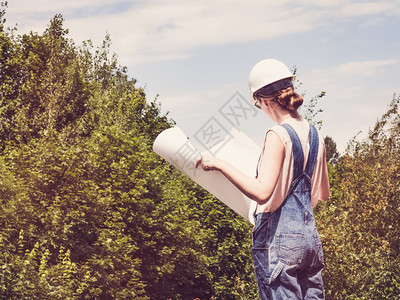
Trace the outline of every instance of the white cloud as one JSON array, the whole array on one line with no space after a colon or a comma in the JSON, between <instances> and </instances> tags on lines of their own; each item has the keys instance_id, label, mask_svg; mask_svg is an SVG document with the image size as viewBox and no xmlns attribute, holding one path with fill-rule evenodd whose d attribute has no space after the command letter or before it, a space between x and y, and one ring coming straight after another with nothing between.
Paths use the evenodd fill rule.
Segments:
<instances>
[{"instance_id":1,"label":"white cloud","mask_svg":"<svg viewBox=\"0 0 400 300\"><path fill-rule=\"evenodd\" d=\"M175 58L186 57L194 47L201 46L235 43L269 39L279 36L304 32L312 29L321 17L321 13L315 10L293 5L293 1L278 1L274 2L254 1L249 2L220 0L216 1L207 0L198 2L189 1L141 1L133 3L131 7L123 11L109 14L102 6L118 5L118 1L60 1L40 0L33 5L24 0L15 0L6 12L11 15L11 19L18 22L22 31L43 31L54 14L60 13L66 16L66 25L75 41L79 42L86 39L91 39L97 44L101 42L106 32L110 32L114 44L120 56L131 64ZM85 16L81 11L87 11Z\"/></svg>"},{"instance_id":2,"label":"white cloud","mask_svg":"<svg viewBox=\"0 0 400 300\"><path fill-rule=\"evenodd\" d=\"M351 62L344 64L334 68L333 71L339 75L343 77L347 78L351 76L362 77L368 77L373 76L383 71L385 67L397 64L399 60L395 59L388 59L384 60L362 61Z\"/></svg>"},{"instance_id":3,"label":"white cloud","mask_svg":"<svg viewBox=\"0 0 400 300\"><path fill-rule=\"evenodd\" d=\"M307 82L304 86L310 86L310 85L322 87L325 91L326 89L335 90L341 90L341 85L346 85L350 82L354 82L363 77L372 77L385 71L385 68L395 65L399 63L399 59L385 59L381 60L359 61L348 62L343 64L332 66L326 69L316 69L312 70L307 74L305 74L301 80L305 80ZM349 91L353 90L354 86Z\"/></svg>"},{"instance_id":4,"label":"white cloud","mask_svg":"<svg viewBox=\"0 0 400 300\"><path fill-rule=\"evenodd\" d=\"M377 16L376 17L372 17L361 23L360 26L361 27L365 28L370 27L374 27L378 25L383 24L385 21L385 17Z\"/></svg>"},{"instance_id":5,"label":"white cloud","mask_svg":"<svg viewBox=\"0 0 400 300\"><path fill-rule=\"evenodd\" d=\"M364 16L381 14L390 15L398 14L400 1L398 0L379 1L379 0L372 1L364 0L366 1L338 0L327 0L323 1L315 0L299 0L299 4L303 5L321 8L331 9L336 11L337 16L341 17L356 16Z\"/></svg>"},{"instance_id":6,"label":"white cloud","mask_svg":"<svg viewBox=\"0 0 400 300\"><path fill-rule=\"evenodd\" d=\"M110 15L95 16L83 19L73 19L68 22L72 32L85 32L86 36L90 36L90 32L95 32L97 26L107 27L117 48L123 50L118 52L128 58L134 63L163 59L159 55L166 57L185 57L194 48L200 46L235 43L268 39L279 36L307 31L312 29L315 21L319 18L319 12L309 11L304 8L269 5L258 3L252 5L242 2L232 4L226 1L200 2L177 2L156 5L152 3L133 8L123 13ZM98 23L99 17L103 22Z\"/></svg>"},{"instance_id":7,"label":"white cloud","mask_svg":"<svg viewBox=\"0 0 400 300\"><path fill-rule=\"evenodd\" d=\"M116 51L126 64L131 65L142 63L183 58L187 57L195 47L222 44L229 44L272 39L281 36L302 33L333 24L337 24L339 19L364 15L390 14L399 9L399 4L392 1L378 2L354 2L347 0L318 1L314 0L290 1L269 1L255 0L246 2L237 0L169 1L154 1L84 0L71 0L67 1L55 0L36 0L33 5L31 0L12 0L7 11L13 21L18 22L23 31L43 31L51 18L58 12L66 16L66 27L70 29L71 36L77 43L90 38L99 45L108 30L110 34Z\"/></svg>"},{"instance_id":8,"label":"white cloud","mask_svg":"<svg viewBox=\"0 0 400 300\"><path fill-rule=\"evenodd\" d=\"M55 0L35 0L34 3L29 0L13 0L8 2L8 7L12 10L13 14L19 15L20 16L35 15L38 17L48 12L52 13L57 12L62 12L65 14L69 14L75 11L83 10L87 11L96 11L96 9L103 7L108 7L112 5L116 5L122 1L120 0L84 0L86 1L78 0L59 1ZM39 13L39 16L36 15Z\"/></svg>"},{"instance_id":9,"label":"white cloud","mask_svg":"<svg viewBox=\"0 0 400 300\"><path fill-rule=\"evenodd\" d=\"M345 16L362 16L382 14L390 15L399 8L398 3L391 1L378 1L374 2L359 2L349 3L341 7L340 12Z\"/></svg>"}]
</instances>

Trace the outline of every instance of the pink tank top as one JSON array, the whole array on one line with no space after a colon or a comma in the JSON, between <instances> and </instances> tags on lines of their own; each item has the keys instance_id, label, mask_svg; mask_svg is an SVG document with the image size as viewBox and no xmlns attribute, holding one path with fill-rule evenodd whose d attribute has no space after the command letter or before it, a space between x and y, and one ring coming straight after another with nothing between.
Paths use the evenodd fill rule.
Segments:
<instances>
[{"instance_id":1,"label":"pink tank top","mask_svg":"<svg viewBox=\"0 0 400 300\"><path fill-rule=\"evenodd\" d=\"M258 205L256 213L267 212L272 212L279 208L288 194L293 178L293 166L292 143L289 135L284 127L277 125L269 129L269 131L274 131L281 139L285 147L285 155L282 169L272 195L268 202L262 205ZM311 204L313 208L318 202L318 200L327 200L328 196L322 194L322 190L329 190L329 183L327 182L327 178L324 178L324 170L326 174L327 165L325 157L325 148L323 139L318 131L319 139L319 149L315 167L311 183ZM308 141L309 131L309 124L306 120L289 118L283 122L289 124L296 132L301 142L304 154L304 166L306 165L309 152L309 145ZM328 185L328 186L324 186L321 190L322 185Z\"/></svg>"}]
</instances>

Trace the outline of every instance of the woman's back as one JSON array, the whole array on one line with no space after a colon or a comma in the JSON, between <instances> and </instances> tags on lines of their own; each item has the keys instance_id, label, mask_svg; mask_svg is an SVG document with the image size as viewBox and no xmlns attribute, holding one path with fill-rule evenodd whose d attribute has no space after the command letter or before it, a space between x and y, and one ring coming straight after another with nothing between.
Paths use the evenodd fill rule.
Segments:
<instances>
[{"instance_id":1,"label":"woman's back","mask_svg":"<svg viewBox=\"0 0 400 300\"><path fill-rule=\"evenodd\" d=\"M275 132L280 138L285 148L285 156L281 172L278 179L276 186L271 198L266 204L258 206L257 213L262 212L272 212L279 208L289 191L293 176L293 163L292 142L286 129L280 125L272 127L269 131ZM312 186L311 203L313 207L317 204L318 200L328 200L329 194L325 191L329 190L329 186L326 186L324 178L328 174L324 174L326 169L325 148L321 135L319 133L319 149L314 174L312 178ZM289 118L281 124L289 124L295 131L300 140L303 151L304 159L304 167L307 162L309 151L309 145L308 141L309 137L309 123L302 118L297 119L293 118Z\"/></svg>"}]
</instances>

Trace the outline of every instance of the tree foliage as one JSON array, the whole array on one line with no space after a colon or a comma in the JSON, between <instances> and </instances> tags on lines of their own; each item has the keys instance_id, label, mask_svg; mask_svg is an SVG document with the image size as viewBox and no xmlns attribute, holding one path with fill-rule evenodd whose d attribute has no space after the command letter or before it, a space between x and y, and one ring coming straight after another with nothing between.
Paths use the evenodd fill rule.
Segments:
<instances>
[{"instance_id":1,"label":"tree foliage","mask_svg":"<svg viewBox=\"0 0 400 300\"><path fill-rule=\"evenodd\" d=\"M324 141L326 152L326 161L334 165L338 162L339 156L340 156L338 150L337 152L337 147L336 143L330 136L326 136L324 139Z\"/></svg>"},{"instance_id":2,"label":"tree foliage","mask_svg":"<svg viewBox=\"0 0 400 300\"><path fill-rule=\"evenodd\" d=\"M192 299L196 298L207 299L216 296L220 299L232 299L246 290L254 290L249 248L242 240L248 238L249 225L157 156L151 149L155 136L175 123L162 113L158 100L148 101L143 89L136 87L136 80L128 77L126 68L118 65L116 55L109 54L111 39L107 34L102 45L96 49L89 40L78 47L68 37L68 30L64 29L62 16L56 14L43 34L32 33L19 35L4 26L5 6L2 2L0 21L0 123L0 225L0 299Z\"/></svg>"},{"instance_id":3,"label":"tree foliage","mask_svg":"<svg viewBox=\"0 0 400 300\"><path fill-rule=\"evenodd\" d=\"M388 110L377 122L374 128L370 130L368 138L362 141L353 140L349 145L347 153L341 158L336 166L330 168L331 194L331 199L318 207L319 225L324 247L327 268L324 274L326 285L327 296L331 299L398 299L400 294L400 272L398 267L400 263L400 233L398 223L400 216L400 178L399 174L400 158L400 126L399 109L400 97L395 96L390 104Z\"/></svg>"}]
</instances>

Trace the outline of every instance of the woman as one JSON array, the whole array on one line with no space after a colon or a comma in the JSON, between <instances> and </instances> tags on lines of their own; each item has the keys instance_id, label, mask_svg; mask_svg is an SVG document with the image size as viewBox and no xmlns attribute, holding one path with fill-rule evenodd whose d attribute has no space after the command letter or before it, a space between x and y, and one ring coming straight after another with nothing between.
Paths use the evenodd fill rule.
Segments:
<instances>
[{"instance_id":1,"label":"woman","mask_svg":"<svg viewBox=\"0 0 400 300\"><path fill-rule=\"evenodd\" d=\"M258 203L255 213L255 226L253 230L253 257L256 277L261 299L324 299L323 285L321 273L324 266L322 247L315 224L312 208L321 200L326 201L329 197L329 182L323 140L315 128L302 118L297 109L303 102L303 98L294 91L292 81L294 76L282 62L272 59L265 59L256 64L250 72L249 83L252 103L266 113L277 125L267 131L263 148L257 168L257 176L253 178L247 176L225 161L209 156L204 156L196 162L196 167L200 166L206 171L219 171L247 196Z\"/></svg>"}]
</instances>

